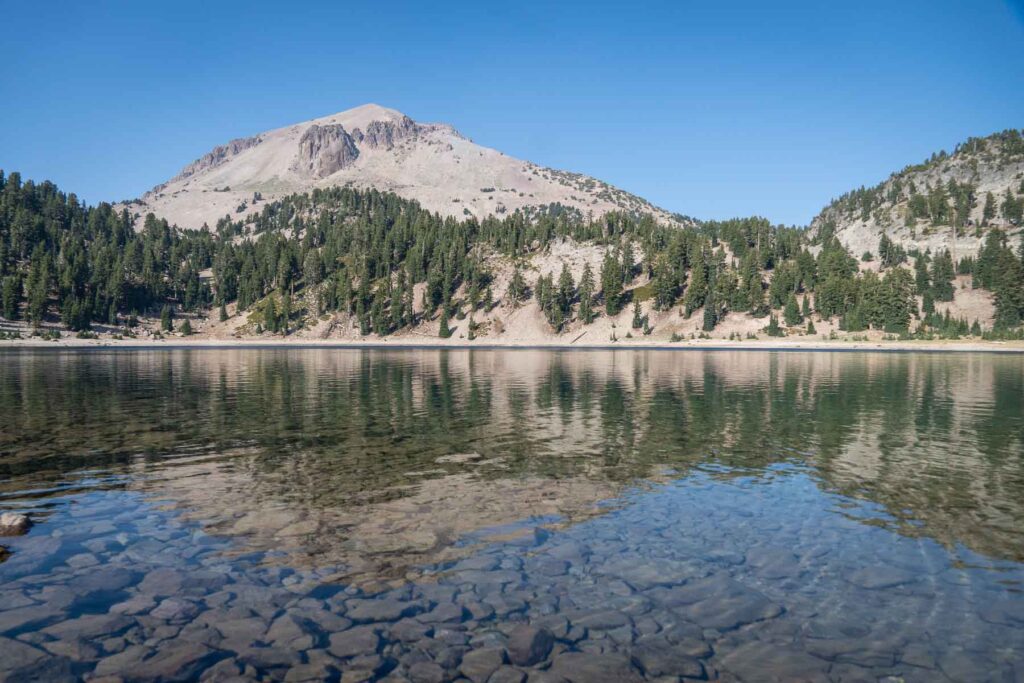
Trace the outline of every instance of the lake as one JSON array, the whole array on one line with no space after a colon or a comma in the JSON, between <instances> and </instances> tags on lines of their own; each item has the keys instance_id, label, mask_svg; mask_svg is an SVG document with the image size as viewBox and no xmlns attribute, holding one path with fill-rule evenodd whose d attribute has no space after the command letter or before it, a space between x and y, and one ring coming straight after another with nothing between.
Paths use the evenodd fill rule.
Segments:
<instances>
[{"instance_id":1,"label":"lake","mask_svg":"<svg viewBox=\"0 0 1024 683\"><path fill-rule=\"evenodd\" d=\"M29 512L36 523L27 535L0 539L0 678L57 680L107 676L167 680L229 680L596 681L600 680L1021 681L1024 675L1024 355L985 354L615 350L160 349L0 352L0 511Z\"/></svg>"}]
</instances>

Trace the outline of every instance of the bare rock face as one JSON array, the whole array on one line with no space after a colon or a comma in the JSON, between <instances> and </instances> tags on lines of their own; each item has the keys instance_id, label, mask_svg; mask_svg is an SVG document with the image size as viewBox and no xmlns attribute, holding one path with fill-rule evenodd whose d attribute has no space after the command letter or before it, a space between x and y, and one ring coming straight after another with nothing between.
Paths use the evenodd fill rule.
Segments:
<instances>
[{"instance_id":1,"label":"bare rock face","mask_svg":"<svg viewBox=\"0 0 1024 683\"><path fill-rule=\"evenodd\" d=\"M373 121L367 125L365 132L357 128L353 131L353 136L360 144L373 149L392 149L395 143L408 138L414 137L420 133L420 126L407 116L403 116L397 121L385 121L381 120Z\"/></svg>"},{"instance_id":2,"label":"bare rock face","mask_svg":"<svg viewBox=\"0 0 1024 683\"><path fill-rule=\"evenodd\" d=\"M16 536L26 534L31 525L31 522L27 515L12 513L4 513L0 515L0 536Z\"/></svg>"},{"instance_id":3,"label":"bare rock face","mask_svg":"<svg viewBox=\"0 0 1024 683\"><path fill-rule=\"evenodd\" d=\"M262 140L261 135L251 137L234 139L226 144L217 147L184 168L171 182L182 180L201 172L220 165L231 158L244 151L259 144Z\"/></svg>"},{"instance_id":4,"label":"bare rock face","mask_svg":"<svg viewBox=\"0 0 1024 683\"><path fill-rule=\"evenodd\" d=\"M314 124L308 128L299 141L299 152L295 164L295 170L317 178L324 178L352 164L359 157L359 151L352 136L339 124L322 125Z\"/></svg>"}]
</instances>

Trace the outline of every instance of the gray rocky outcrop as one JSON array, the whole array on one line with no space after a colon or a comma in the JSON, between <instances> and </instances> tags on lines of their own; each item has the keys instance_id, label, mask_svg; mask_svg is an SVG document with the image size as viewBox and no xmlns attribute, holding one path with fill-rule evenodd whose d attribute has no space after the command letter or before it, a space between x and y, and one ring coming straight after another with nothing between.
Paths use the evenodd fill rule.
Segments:
<instances>
[{"instance_id":1,"label":"gray rocky outcrop","mask_svg":"<svg viewBox=\"0 0 1024 683\"><path fill-rule=\"evenodd\" d=\"M170 182L183 180L203 171L216 167L242 152L257 145L262 141L262 137L258 135L250 137L234 139L225 144L217 147L185 167ZM159 191L159 186L153 191Z\"/></svg>"},{"instance_id":2,"label":"gray rocky outcrop","mask_svg":"<svg viewBox=\"0 0 1024 683\"><path fill-rule=\"evenodd\" d=\"M318 178L323 178L351 165L359 157L359 151L352 136L339 124L330 124L324 125L312 124L300 138L298 154L294 164L294 169L303 174Z\"/></svg>"},{"instance_id":3,"label":"gray rocky outcrop","mask_svg":"<svg viewBox=\"0 0 1024 683\"><path fill-rule=\"evenodd\" d=\"M372 149L392 149L395 144L405 139L417 136L421 131L421 127L407 116L402 116L398 121L373 121L367 125L365 131L358 128L354 129L353 136L359 144Z\"/></svg>"}]
</instances>

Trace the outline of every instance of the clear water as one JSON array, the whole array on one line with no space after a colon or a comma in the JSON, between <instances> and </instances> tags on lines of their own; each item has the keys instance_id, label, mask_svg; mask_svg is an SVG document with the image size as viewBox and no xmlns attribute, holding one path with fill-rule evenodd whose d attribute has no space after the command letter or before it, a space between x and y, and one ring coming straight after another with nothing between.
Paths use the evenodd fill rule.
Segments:
<instances>
[{"instance_id":1,"label":"clear water","mask_svg":"<svg viewBox=\"0 0 1024 683\"><path fill-rule=\"evenodd\" d=\"M0 678L57 680L109 675L147 679L392 680L638 680L642 679L1020 681L1024 672L1024 355L622 351L251 350L13 351L0 354L0 510L29 511L37 523L26 536L0 539L10 553L0 565Z\"/></svg>"}]
</instances>

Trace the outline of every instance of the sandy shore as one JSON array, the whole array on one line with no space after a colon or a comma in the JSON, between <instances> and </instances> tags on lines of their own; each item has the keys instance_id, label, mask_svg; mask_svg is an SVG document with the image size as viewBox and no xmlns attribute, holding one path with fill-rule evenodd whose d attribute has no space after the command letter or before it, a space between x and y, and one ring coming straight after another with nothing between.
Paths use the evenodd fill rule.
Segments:
<instances>
[{"instance_id":1,"label":"sandy shore","mask_svg":"<svg viewBox=\"0 0 1024 683\"><path fill-rule=\"evenodd\" d=\"M321 339L297 337L217 338L193 336L158 339L114 339L110 338L82 339L67 337L54 341L32 338L0 341L0 349L32 348L79 349L117 348L122 349L239 348L446 348L513 349L544 348L566 350L577 349L738 350L765 351L857 351L979 352L1024 353L1024 341L939 340L935 341L857 341L792 338L732 341L720 339L687 340L676 342L660 340L623 339L613 343L608 342L594 343L562 341L503 340L499 343L489 343L485 340L444 339L424 336L406 336L369 341L342 339Z\"/></svg>"}]
</instances>

